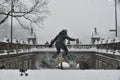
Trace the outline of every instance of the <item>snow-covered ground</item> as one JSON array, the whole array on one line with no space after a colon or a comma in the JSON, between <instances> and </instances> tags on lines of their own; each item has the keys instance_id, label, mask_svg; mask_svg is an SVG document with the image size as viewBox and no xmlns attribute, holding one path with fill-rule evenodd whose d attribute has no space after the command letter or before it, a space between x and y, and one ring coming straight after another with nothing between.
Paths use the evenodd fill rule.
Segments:
<instances>
[{"instance_id":1,"label":"snow-covered ground","mask_svg":"<svg viewBox=\"0 0 120 80\"><path fill-rule=\"evenodd\" d=\"M19 70L0 70L0 80L120 80L120 71L118 70L55 70L57 69L53 70L54 69L50 70L29 70L27 71L28 75L29 76L20 76L20 74Z\"/></svg>"}]
</instances>

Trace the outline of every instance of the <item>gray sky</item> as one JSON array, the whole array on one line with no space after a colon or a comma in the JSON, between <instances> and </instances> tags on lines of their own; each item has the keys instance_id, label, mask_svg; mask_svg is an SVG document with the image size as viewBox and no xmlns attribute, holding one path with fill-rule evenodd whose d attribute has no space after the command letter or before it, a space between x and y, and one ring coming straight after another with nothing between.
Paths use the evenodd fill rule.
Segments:
<instances>
[{"instance_id":1,"label":"gray sky","mask_svg":"<svg viewBox=\"0 0 120 80\"><path fill-rule=\"evenodd\" d=\"M46 41L50 41L52 39L63 29L67 29L68 31L68 35L74 38L79 38L80 40L81 41L86 43L87 42L89 43L92 32L96 26L96 29L97 27L99 33L104 37L107 37L113 35L113 33L109 32L109 30L114 28L114 0L111 0L111 2L108 0L49 0L49 2L48 6L51 13L51 15L45 20L44 25L44 29L40 29L36 31L37 33L39 43L45 43Z\"/></svg>"}]
</instances>

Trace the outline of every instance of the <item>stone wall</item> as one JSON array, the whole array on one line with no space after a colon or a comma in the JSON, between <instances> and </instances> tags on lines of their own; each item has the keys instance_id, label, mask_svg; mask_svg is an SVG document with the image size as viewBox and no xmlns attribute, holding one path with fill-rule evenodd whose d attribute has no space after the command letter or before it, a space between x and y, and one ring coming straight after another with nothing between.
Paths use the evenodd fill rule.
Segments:
<instances>
[{"instance_id":1,"label":"stone wall","mask_svg":"<svg viewBox=\"0 0 120 80\"><path fill-rule=\"evenodd\" d=\"M28 53L14 54L4 55L0 56L0 68L3 69L22 69L20 68L25 69L42 69L42 67L46 67L42 65L42 61L44 57L48 57L46 58L52 57L52 55L56 52L54 51L45 52L47 51L42 52L42 51L40 52L32 52ZM85 69L117 69L120 65L120 56L118 55L111 54L105 53L96 52L92 51L82 51L74 52L76 51L71 51L68 53L76 56L76 60L75 61L77 66L77 62L78 63L83 66L83 65L87 65L87 68Z\"/></svg>"},{"instance_id":2,"label":"stone wall","mask_svg":"<svg viewBox=\"0 0 120 80\"><path fill-rule=\"evenodd\" d=\"M33 61L34 57L32 54L9 54L11 55L6 55L0 56L0 68L3 69L35 69L35 67L33 67L34 65Z\"/></svg>"}]
</instances>

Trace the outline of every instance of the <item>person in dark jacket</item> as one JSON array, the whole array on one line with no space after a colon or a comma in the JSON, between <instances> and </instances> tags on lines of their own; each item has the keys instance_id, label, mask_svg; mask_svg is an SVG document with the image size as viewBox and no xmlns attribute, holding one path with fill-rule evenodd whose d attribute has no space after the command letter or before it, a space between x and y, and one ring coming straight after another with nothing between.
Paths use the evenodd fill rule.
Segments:
<instances>
[{"instance_id":1,"label":"person in dark jacket","mask_svg":"<svg viewBox=\"0 0 120 80\"><path fill-rule=\"evenodd\" d=\"M52 41L50 44L49 47L52 47L52 45L55 43L55 46L57 50L57 53L53 55L53 58L56 58L60 53L61 51L61 49L64 50L65 53L64 56L68 55L68 50L65 44L65 40L67 39L67 40L69 40L69 41L75 41L76 39L71 38L67 35L67 30L63 30ZM56 42L56 43L55 42Z\"/></svg>"}]
</instances>

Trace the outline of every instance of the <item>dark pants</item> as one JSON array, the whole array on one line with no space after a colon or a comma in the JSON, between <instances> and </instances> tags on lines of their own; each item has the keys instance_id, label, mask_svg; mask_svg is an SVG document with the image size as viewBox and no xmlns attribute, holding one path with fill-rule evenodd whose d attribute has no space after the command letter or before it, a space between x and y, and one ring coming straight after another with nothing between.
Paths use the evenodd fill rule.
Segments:
<instances>
[{"instance_id":1,"label":"dark pants","mask_svg":"<svg viewBox=\"0 0 120 80\"><path fill-rule=\"evenodd\" d=\"M55 44L57 51L57 55L59 55L61 51L61 49L64 50L66 56L68 54L68 50L65 44L63 43L57 43Z\"/></svg>"}]
</instances>

